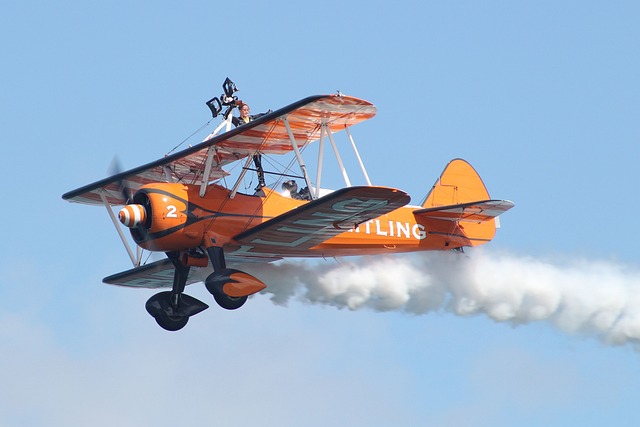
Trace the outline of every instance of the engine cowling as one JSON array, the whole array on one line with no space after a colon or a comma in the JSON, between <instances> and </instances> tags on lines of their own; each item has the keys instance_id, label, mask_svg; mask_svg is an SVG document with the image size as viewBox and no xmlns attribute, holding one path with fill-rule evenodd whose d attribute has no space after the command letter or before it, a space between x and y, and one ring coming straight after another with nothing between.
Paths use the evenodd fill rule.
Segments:
<instances>
[{"instance_id":1,"label":"engine cowling","mask_svg":"<svg viewBox=\"0 0 640 427\"><path fill-rule=\"evenodd\" d=\"M133 239L140 246L151 251L173 251L198 246L202 239L202 233L193 215L189 210L189 202L188 187L182 184L168 183L156 183L143 186L133 195L133 203L122 208L118 214L119 220L126 226L130 228Z\"/></svg>"}]
</instances>

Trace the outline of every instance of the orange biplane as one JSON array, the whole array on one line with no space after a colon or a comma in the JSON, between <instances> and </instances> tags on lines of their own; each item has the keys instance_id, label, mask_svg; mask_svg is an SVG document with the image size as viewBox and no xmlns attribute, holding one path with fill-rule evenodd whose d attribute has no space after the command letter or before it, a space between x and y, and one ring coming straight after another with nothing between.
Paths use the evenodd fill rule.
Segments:
<instances>
[{"instance_id":1,"label":"orange biplane","mask_svg":"<svg viewBox=\"0 0 640 427\"><path fill-rule=\"evenodd\" d=\"M373 117L377 108L367 101L340 94L308 97L234 129L230 127L235 88L227 78L221 99L215 98L207 103L215 116L227 105L221 125L202 142L177 153L64 194L62 199L78 203L105 206L133 263L133 268L104 278L104 283L132 287L172 289L155 294L146 302L146 309L162 328L173 331L183 328L192 316L208 308L207 304L184 293L186 284L204 281L203 271L209 273L204 282L217 303L225 309L238 309L249 297L267 287L260 279L234 268L246 262L267 263L290 257L328 257L383 254L432 250L456 250L489 242L495 235L497 216L514 206L511 201L491 199L480 177L466 161L457 158L449 163L419 206L409 206L410 198L404 191L371 184L349 129L353 125ZM294 175L288 168L280 172L263 172L277 180L255 194L243 194L239 189L255 155L292 155L301 171ZM321 185L324 143L329 140L347 187L334 191L322 190ZM367 185L352 187L333 134L344 132L362 169ZM300 153L317 140L319 148L314 183ZM141 263L144 251L165 252L168 258L145 264ZM276 190L281 183L290 184L292 177L305 181L306 188L299 192L289 185L284 193ZM225 185L231 165L242 165L230 185ZM137 248L132 247L121 226L127 227ZM112 207L124 205L116 214ZM227 132L216 134L225 127Z\"/></svg>"}]
</instances>

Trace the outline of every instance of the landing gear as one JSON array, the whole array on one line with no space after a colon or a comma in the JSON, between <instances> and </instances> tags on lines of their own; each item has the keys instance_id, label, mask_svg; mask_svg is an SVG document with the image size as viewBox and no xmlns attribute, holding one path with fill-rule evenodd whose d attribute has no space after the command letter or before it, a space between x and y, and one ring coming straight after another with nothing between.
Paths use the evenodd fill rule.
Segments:
<instances>
[{"instance_id":1,"label":"landing gear","mask_svg":"<svg viewBox=\"0 0 640 427\"><path fill-rule=\"evenodd\" d=\"M213 266L214 272L206 278L205 284L207 289L213 296L218 305L223 308L229 310L234 310L243 306L247 300L249 295L258 292L267 286L258 279L244 272L226 267L223 250L219 247L210 247L206 249Z\"/></svg>"},{"instance_id":2,"label":"landing gear","mask_svg":"<svg viewBox=\"0 0 640 427\"><path fill-rule=\"evenodd\" d=\"M237 270L224 268L222 271L217 271L207 277L205 284L207 289L213 296L219 306L228 310L234 310L240 308L247 300L249 296L242 296L234 297L226 294L223 289L224 285L232 280L231 275L235 273L243 273Z\"/></svg>"},{"instance_id":3,"label":"landing gear","mask_svg":"<svg viewBox=\"0 0 640 427\"><path fill-rule=\"evenodd\" d=\"M171 260L175 267L173 286L172 291L167 291L156 294L149 299L146 304L146 310L164 330L175 331L182 329L187 324L190 317L208 308L208 305L197 299L183 293L189 273L190 267L183 264L180 259L179 253L167 253L168 258Z\"/></svg>"},{"instance_id":4,"label":"landing gear","mask_svg":"<svg viewBox=\"0 0 640 427\"><path fill-rule=\"evenodd\" d=\"M189 316L184 309L187 305L184 300L185 295L177 295L170 291L166 291L153 295L147 302L145 307L148 313L155 318L156 322L164 329L170 331L176 331L181 329L188 323ZM180 299L176 303L176 295Z\"/></svg>"},{"instance_id":5,"label":"landing gear","mask_svg":"<svg viewBox=\"0 0 640 427\"><path fill-rule=\"evenodd\" d=\"M158 293L151 297L146 304L146 310L164 330L175 331L182 329L188 322L190 317L208 308L207 304L195 298L183 293L186 285L191 265L197 265L201 263L181 257L179 252L168 252L167 256L175 267L172 290ZM258 292L267 287L264 283L247 273L234 269L226 268L223 249L219 247L207 247L207 253L212 264L214 271L205 281L206 288L213 296L218 305L228 310L236 310L245 304L250 295Z\"/></svg>"}]
</instances>

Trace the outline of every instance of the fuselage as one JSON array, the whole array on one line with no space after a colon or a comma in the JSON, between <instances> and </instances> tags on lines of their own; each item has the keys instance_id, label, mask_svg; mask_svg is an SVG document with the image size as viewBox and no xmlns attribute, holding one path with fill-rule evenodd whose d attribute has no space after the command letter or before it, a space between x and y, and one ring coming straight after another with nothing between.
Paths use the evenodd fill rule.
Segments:
<instances>
[{"instance_id":1,"label":"fuselage","mask_svg":"<svg viewBox=\"0 0 640 427\"><path fill-rule=\"evenodd\" d=\"M147 221L144 227L132 228L132 235L137 244L146 250L169 252L210 245L223 246L228 254L245 250L232 239L239 234L308 202L287 197L265 187L263 197L237 193L234 198L230 198L230 190L218 185L210 185L204 197L199 196L200 186L171 183L154 183L142 187L135 195L134 202L147 207ZM306 251L298 256L312 257L378 254L382 253L453 249L463 246L473 246L490 240L495 229L494 224L469 224L461 225L456 221L429 219L413 213L421 207L406 206L358 225Z\"/></svg>"}]
</instances>

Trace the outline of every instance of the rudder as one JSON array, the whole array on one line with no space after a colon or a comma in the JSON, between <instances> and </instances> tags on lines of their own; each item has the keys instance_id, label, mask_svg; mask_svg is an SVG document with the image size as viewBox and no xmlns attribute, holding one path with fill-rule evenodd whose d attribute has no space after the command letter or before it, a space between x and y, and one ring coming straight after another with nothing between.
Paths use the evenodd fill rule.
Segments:
<instances>
[{"instance_id":1,"label":"rudder","mask_svg":"<svg viewBox=\"0 0 640 427\"><path fill-rule=\"evenodd\" d=\"M484 203L471 209L482 211L485 202L491 202L489 194L481 178L474 168L466 161L458 158L449 162L425 198L421 206L425 209L443 207L443 210L431 209L431 212L418 211L414 213L428 217L434 217L433 211L443 211L438 213L442 220L452 221L451 244L455 241L457 246L477 246L488 242L494 237L496 229L496 219L491 215L476 221L461 221L467 214L466 205L476 202ZM459 212L459 218L451 218L451 213Z\"/></svg>"},{"instance_id":2,"label":"rudder","mask_svg":"<svg viewBox=\"0 0 640 427\"><path fill-rule=\"evenodd\" d=\"M470 164L464 160L459 158L450 161L434 184L422 203L422 207L426 208L453 205L477 201L490 199L489 194L480 176Z\"/></svg>"}]
</instances>

